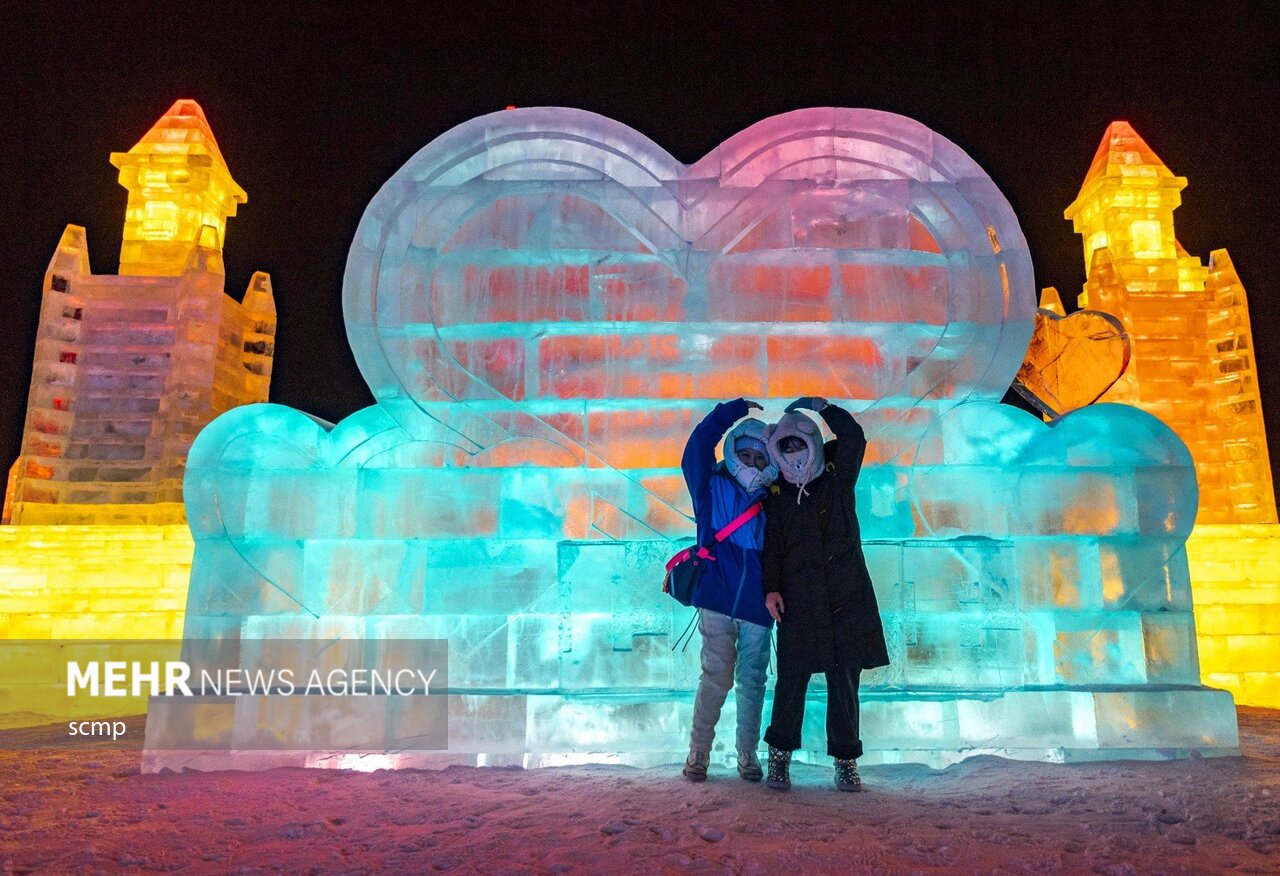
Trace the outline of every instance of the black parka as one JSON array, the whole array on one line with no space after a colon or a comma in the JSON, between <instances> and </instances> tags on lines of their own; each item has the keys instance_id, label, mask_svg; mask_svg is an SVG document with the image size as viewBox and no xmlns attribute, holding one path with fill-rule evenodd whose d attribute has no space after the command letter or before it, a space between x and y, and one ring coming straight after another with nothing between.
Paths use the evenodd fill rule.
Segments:
<instances>
[{"instance_id":1,"label":"black parka","mask_svg":"<svg viewBox=\"0 0 1280 876\"><path fill-rule=\"evenodd\" d=\"M806 484L803 497L795 486L780 478L765 497L766 522L762 584L766 593L779 592L785 606L778 629L778 674L811 674L843 669L867 669L888 665L889 660L877 602L864 557L855 506L854 490L867 445L863 429L847 411L829 404L819 413L837 438L824 444L825 472Z\"/></svg>"}]
</instances>

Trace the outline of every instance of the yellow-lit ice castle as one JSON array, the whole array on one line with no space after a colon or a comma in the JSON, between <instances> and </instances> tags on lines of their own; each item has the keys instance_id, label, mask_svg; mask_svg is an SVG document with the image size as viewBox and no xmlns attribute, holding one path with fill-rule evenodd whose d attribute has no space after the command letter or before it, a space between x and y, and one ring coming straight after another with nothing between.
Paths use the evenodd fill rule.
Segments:
<instances>
[{"instance_id":1,"label":"yellow-lit ice castle","mask_svg":"<svg viewBox=\"0 0 1280 876\"><path fill-rule=\"evenodd\" d=\"M110 156L129 195L118 276L91 273L83 227L68 226L46 271L21 453L10 472L3 517L17 526L0 526L0 639L164 639L181 637L193 548L182 501L183 468L193 439L208 422L234 406L267 400L277 318L269 275L255 273L241 303L225 294L222 255L226 223L247 196L232 178L201 108L192 100L178 100L131 150Z\"/></svg>"},{"instance_id":2,"label":"yellow-lit ice castle","mask_svg":"<svg viewBox=\"0 0 1280 876\"><path fill-rule=\"evenodd\" d=\"M185 459L196 434L216 416L238 405L267 401L277 320L269 275L256 272L241 303L225 295L222 253L227 219L247 197L232 178L201 108L192 100L178 100L130 151L110 155L128 194L119 275L91 274L84 228L68 225L46 271L29 398L20 455L11 471L5 506L6 521L19 524L174 524L183 522L182 485Z\"/></svg>"}]
</instances>

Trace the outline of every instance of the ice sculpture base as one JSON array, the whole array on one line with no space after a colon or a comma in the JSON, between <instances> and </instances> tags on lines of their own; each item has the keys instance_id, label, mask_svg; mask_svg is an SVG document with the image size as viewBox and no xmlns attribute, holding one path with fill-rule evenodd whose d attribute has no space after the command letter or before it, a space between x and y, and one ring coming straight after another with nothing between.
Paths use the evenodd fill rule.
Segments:
<instances>
[{"instance_id":1,"label":"ice sculpture base","mask_svg":"<svg viewBox=\"0 0 1280 876\"><path fill-rule=\"evenodd\" d=\"M244 717L266 714L280 697L255 696L190 699L153 698L149 709L143 770L257 770L281 767L356 769L441 768L454 765L539 767L599 763L647 767L680 762L686 754L693 699L692 693L574 694L450 693L450 745L447 751L407 751L411 742L381 728L360 727L362 737L384 733L384 747L314 750L265 750L244 730L258 724ZM1202 686L1145 686L1141 687L1043 688L982 693L877 691L862 695L863 764L920 763L939 769L978 754L1059 763L1119 759L1164 759L1239 755L1236 713L1230 693ZM824 740L825 697L820 691L809 697L804 735L810 747L796 754L799 760L827 763ZM733 698L722 713L713 761L727 767L732 757ZM307 738L318 728L274 726L292 738Z\"/></svg>"}]
</instances>

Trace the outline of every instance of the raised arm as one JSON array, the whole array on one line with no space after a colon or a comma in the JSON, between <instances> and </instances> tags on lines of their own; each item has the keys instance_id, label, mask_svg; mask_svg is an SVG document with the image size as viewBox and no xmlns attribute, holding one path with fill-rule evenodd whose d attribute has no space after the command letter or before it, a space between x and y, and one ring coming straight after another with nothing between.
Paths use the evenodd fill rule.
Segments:
<instances>
[{"instance_id":1,"label":"raised arm","mask_svg":"<svg viewBox=\"0 0 1280 876\"><path fill-rule=\"evenodd\" d=\"M856 483L865 454L867 443L864 430L851 414L842 408L829 403L818 412L836 437L834 464L837 476L852 483Z\"/></svg>"},{"instance_id":2,"label":"raised arm","mask_svg":"<svg viewBox=\"0 0 1280 876\"><path fill-rule=\"evenodd\" d=\"M699 501L699 494L707 486L715 465L715 450L727 431L739 420L746 416L751 407L744 398L718 404L693 430L687 442L682 458L681 466L690 494L695 504Z\"/></svg>"}]
</instances>

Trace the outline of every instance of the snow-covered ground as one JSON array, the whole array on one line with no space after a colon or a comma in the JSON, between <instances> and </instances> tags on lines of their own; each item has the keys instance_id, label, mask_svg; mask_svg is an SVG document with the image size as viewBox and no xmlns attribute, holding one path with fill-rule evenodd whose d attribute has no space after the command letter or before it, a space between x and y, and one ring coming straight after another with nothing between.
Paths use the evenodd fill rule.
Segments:
<instances>
[{"instance_id":1,"label":"snow-covered ground","mask_svg":"<svg viewBox=\"0 0 1280 876\"><path fill-rule=\"evenodd\" d=\"M643 770L620 767L580 767L534 770L483 768L363 773L310 770L139 775L137 752L0 752L0 873L144 871L338 873L426 872L543 873L927 873L932 872L1279 873L1280 862L1280 711L1241 708L1242 758L1171 762L1119 762L1065 766L975 758L941 772L907 765L864 768L867 792L841 795L830 788L828 767L796 766L797 787L783 795L723 773L698 786L680 779L677 767Z\"/></svg>"}]
</instances>

